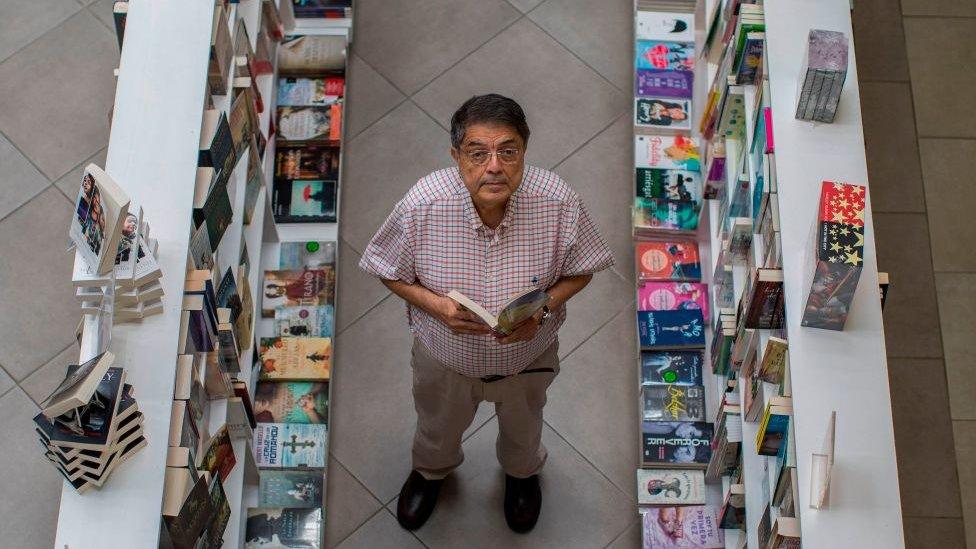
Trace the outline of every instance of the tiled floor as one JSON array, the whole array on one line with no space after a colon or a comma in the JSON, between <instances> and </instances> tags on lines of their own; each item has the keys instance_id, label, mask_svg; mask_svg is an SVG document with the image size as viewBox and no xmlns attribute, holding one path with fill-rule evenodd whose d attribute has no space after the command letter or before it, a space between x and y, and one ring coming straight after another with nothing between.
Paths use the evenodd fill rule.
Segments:
<instances>
[{"instance_id":1,"label":"tiled floor","mask_svg":"<svg viewBox=\"0 0 976 549\"><path fill-rule=\"evenodd\" d=\"M348 99L335 400L327 535L329 547L636 547L639 539L631 490L636 424L625 394L630 392L633 344L629 225L618 193L603 193L602 186L629 177L629 0L416 0L409 2L358 0ZM354 266L367 241L390 207L419 176L449 162L446 124L454 106L472 94L490 90L511 94L526 107L533 133L528 160L562 174L581 194L615 251L619 267L601 274L570 306L570 319L561 332L563 372L552 387L544 438L552 456L545 475L546 502L540 524L530 536L511 535L501 518L501 478L491 447L497 425L489 408L483 407L466 437L467 461L445 488L444 499L428 526L411 535L396 526L392 503L409 466L409 443L414 419L405 354L409 343L400 302ZM976 234L968 212L975 211L976 113L971 98L976 76L976 0L855 0L855 37L881 270L891 273L892 285L885 317L905 527L909 547L951 549L976 544L976 354L971 340L976 324ZM67 362L77 311L68 287L69 263L62 250L71 194L85 162L103 162L118 53L111 28L111 0L4 0L0 5L0 283L0 436L14 451L0 453L0 531L12 547L52 547L60 482L33 450L28 420Z\"/></svg>"}]
</instances>

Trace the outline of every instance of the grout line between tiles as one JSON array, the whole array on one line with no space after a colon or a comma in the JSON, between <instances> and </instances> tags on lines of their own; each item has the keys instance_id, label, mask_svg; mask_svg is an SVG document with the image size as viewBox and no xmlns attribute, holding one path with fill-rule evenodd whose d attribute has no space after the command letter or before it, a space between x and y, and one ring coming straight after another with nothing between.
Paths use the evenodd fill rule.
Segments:
<instances>
[{"instance_id":1,"label":"grout line between tiles","mask_svg":"<svg viewBox=\"0 0 976 549\"><path fill-rule=\"evenodd\" d=\"M78 10L69 15L52 27L43 32L39 35L19 48L0 60L0 65L1 65L46 36L51 32L61 26L68 20L80 13L86 11L84 5L81 5Z\"/></svg>"},{"instance_id":2,"label":"grout line between tiles","mask_svg":"<svg viewBox=\"0 0 976 549\"><path fill-rule=\"evenodd\" d=\"M902 13L902 18L927 19L951 19L972 20L976 19L976 15L944 15L922 14L906 14Z\"/></svg>"},{"instance_id":3,"label":"grout line between tiles","mask_svg":"<svg viewBox=\"0 0 976 549\"><path fill-rule=\"evenodd\" d=\"M55 182L42 170L36 164L17 144L14 140L9 137L6 133L0 130L0 136L8 142L41 176L48 180L49 184Z\"/></svg>"},{"instance_id":4,"label":"grout line between tiles","mask_svg":"<svg viewBox=\"0 0 976 549\"><path fill-rule=\"evenodd\" d=\"M360 321L374 309L384 302L385 300L394 295L392 292L388 292L382 299L372 306L342 329L336 332L336 337L347 331L350 328Z\"/></svg>"},{"instance_id":5,"label":"grout line between tiles","mask_svg":"<svg viewBox=\"0 0 976 549\"><path fill-rule=\"evenodd\" d=\"M377 502L381 507L372 513L343 538L336 543L336 547L340 545L376 515L379 511L383 509L384 505L380 499L346 466L341 461L334 453L330 452L330 456L342 467L359 486Z\"/></svg>"},{"instance_id":6,"label":"grout line between tiles","mask_svg":"<svg viewBox=\"0 0 976 549\"><path fill-rule=\"evenodd\" d=\"M972 270L934 270L933 272L937 274L976 274L976 271Z\"/></svg>"},{"instance_id":7,"label":"grout line between tiles","mask_svg":"<svg viewBox=\"0 0 976 549\"><path fill-rule=\"evenodd\" d=\"M917 139L928 139L957 140L972 141L976 141L976 135L972 136L950 136L928 135L917 134Z\"/></svg>"},{"instance_id":8,"label":"grout line between tiles","mask_svg":"<svg viewBox=\"0 0 976 549\"><path fill-rule=\"evenodd\" d=\"M1 399L9 393L10 393L10 391L19 386L18 384L14 383L12 386L1 392L0 393L0 399Z\"/></svg>"},{"instance_id":9,"label":"grout line between tiles","mask_svg":"<svg viewBox=\"0 0 976 549\"><path fill-rule=\"evenodd\" d=\"M77 345L74 341L68 345L60 350L54 355L35 368L22 379L16 382L18 386L29 378L36 373L47 364L62 353L68 350L68 349ZM28 398L40 406L40 403L35 401L28 393Z\"/></svg>"},{"instance_id":10,"label":"grout line between tiles","mask_svg":"<svg viewBox=\"0 0 976 549\"><path fill-rule=\"evenodd\" d=\"M633 304L634 300L632 299L626 302L620 310L613 314L610 318L595 329L590 335L585 338L564 356L559 359L561 363L567 360L580 348L584 345L594 336L602 330L606 326L615 320L619 315L626 313L628 308Z\"/></svg>"},{"instance_id":11,"label":"grout line between tiles","mask_svg":"<svg viewBox=\"0 0 976 549\"><path fill-rule=\"evenodd\" d=\"M425 548L429 549L429 546L421 539L417 535L415 531L406 531L414 538ZM388 513L396 520L397 520L396 514L387 507L385 506L381 509L383 509Z\"/></svg>"},{"instance_id":12,"label":"grout line between tiles","mask_svg":"<svg viewBox=\"0 0 976 549\"><path fill-rule=\"evenodd\" d=\"M385 508L381 506L380 508L375 511L368 517L359 525L343 538L336 543L335 547L339 547L347 540L351 537L357 532L367 523L371 520Z\"/></svg>"},{"instance_id":13,"label":"grout line between tiles","mask_svg":"<svg viewBox=\"0 0 976 549\"><path fill-rule=\"evenodd\" d=\"M587 139L564 157L552 166L551 171L555 171L560 165L572 157L583 148L607 131L622 117L628 114L629 108L625 108L622 112L613 117L608 124L601 128L593 135Z\"/></svg>"},{"instance_id":14,"label":"grout line between tiles","mask_svg":"<svg viewBox=\"0 0 976 549\"><path fill-rule=\"evenodd\" d=\"M13 215L40 195L47 191L54 184L49 182L46 186L41 189L35 194L26 199L23 203L19 205L9 212L0 217L0 224L9 217ZM59 192L58 194L62 195L64 194Z\"/></svg>"},{"instance_id":15,"label":"grout line between tiles","mask_svg":"<svg viewBox=\"0 0 976 549\"><path fill-rule=\"evenodd\" d=\"M606 549L613 545L616 541L624 536L630 528L640 520L640 514L638 517L633 520L618 534L603 548Z\"/></svg>"},{"instance_id":16,"label":"grout line between tiles","mask_svg":"<svg viewBox=\"0 0 976 549\"><path fill-rule=\"evenodd\" d=\"M92 9L95 4L92 4L85 7L83 11L87 11L91 15L105 28L112 34L113 38L116 38L116 31L114 27L111 27L99 18Z\"/></svg>"},{"instance_id":17,"label":"grout line between tiles","mask_svg":"<svg viewBox=\"0 0 976 549\"><path fill-rule=\"evenodd\" d=\"M546 420L544 420L544 424L550 428L555 434L575 452L614 488L636 504L636 499L632 493L625 492L624 489L616 485L614 481L610 479L604 471L590 460L589 457L580 450L568 440Z\"/></svg>"}]
</instances>

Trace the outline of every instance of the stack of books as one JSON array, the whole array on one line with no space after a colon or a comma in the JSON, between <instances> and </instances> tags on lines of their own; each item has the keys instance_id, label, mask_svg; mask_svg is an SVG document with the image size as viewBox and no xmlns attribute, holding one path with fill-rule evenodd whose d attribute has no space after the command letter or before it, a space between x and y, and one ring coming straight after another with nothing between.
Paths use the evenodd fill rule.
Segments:
<instances>
[{"instance_id":1,"label":"stack of books","mask_svg":"<svg viewBox=\"0 0 976 549\"><path fill-rule=\"evenodd\" d=\"M297 18L348 18L352 16L352 0L292 0L294 15Z\"/></svg>"},{"instance_id":2,"label":"stack of books","mask_svg":"<svg viewBox=\"0 0 976 549\"><path fill-rule=\"evenodd\" d=\"M802 79L798 86L799 94L795 116L796 119L832 123L835 118L848 67L848 38L844 32L810 29L808 36L806 53L800 73Z\"/></svg>"},{"instance_id":3,"label":"stack of books","mask_svg":"<svg viewBox=\"0 0 976 549\"><path fill-rule=\"evenodd\" d=\"M68 365L66 378L42 404L41 413L34 417L35 430L45 455L55 466L59 472L80 494L94 487L101 487L117 467L146 445L147 441L143 435L143 417L133 396L131 386L125 383L125 373L122 368L113 367L114 355L106 351L79 365Z\"/></svg>"}]
</instances>

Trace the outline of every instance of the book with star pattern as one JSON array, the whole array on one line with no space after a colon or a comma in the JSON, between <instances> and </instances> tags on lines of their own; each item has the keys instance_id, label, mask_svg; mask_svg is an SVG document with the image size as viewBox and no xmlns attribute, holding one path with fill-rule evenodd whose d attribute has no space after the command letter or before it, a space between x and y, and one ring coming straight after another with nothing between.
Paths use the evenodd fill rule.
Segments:
<instances>
[{"instance_id":1,"label":"book with star pattern","mask_svg":"<svg viewBox=\"0 0 976 549\"><path fill-rule=\"evenodd\" d=\"M843 331L863 265L864 223L866 190L864 186L826 181L822 183L815 260L815 269L809 295L803 313L801 326Z\"/></svg>"}]
</instances>

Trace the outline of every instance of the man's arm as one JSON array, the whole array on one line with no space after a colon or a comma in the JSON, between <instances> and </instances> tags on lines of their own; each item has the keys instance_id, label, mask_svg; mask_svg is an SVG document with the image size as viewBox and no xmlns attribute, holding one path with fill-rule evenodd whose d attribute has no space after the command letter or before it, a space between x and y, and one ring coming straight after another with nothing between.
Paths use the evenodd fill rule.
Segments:
<instances>
[{"instance_id":1,"label":"man's arm","mask_svg":"<svg viewBox=\"0 0 976 549\"><path fill-rule=\"evenodd\" d=\"M411 304L425 311L446 324L455 334L487 334L491 329L474 314L464 309L450 297L440 296L418 283L408 284L399 280L381 279L382 283L392 292Z\"/></svg>"},{"instance_id":2,"label":"man's arm","mask_svg":"<svg viewBox=\"0 0 976 549\"><path fill-rule=\"evenodd\" d=\"M569 276L560 278L556 283L545 291L551 296L548 306L552 309L556 309L562 306L572 297L586 286L592 279L592 273L583 275ZM539 322L542 316L541 310L521 324L507 337L497 338L498 342L504 344L531 340L539 330Z\"/></svg>"}]
</instances>

